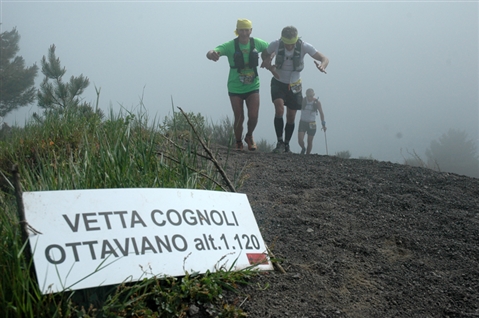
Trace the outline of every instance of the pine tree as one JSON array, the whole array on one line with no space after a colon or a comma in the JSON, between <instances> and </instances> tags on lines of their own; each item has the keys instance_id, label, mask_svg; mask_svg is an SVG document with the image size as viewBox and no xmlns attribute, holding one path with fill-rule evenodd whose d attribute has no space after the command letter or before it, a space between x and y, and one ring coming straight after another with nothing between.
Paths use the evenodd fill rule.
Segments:
<instances>
[{"instance_id":1,"label":"pine tree","mask_svg":"<svg viewBox=\"0 0 479 318\"><path fill-rule=\"evenodd\" d=\"M34 87L34 80L37 74L38 68L35 64L30 67L25 67L25 62L22 56L16 56L19 51L19 44L20 36L15 28L10 31L6 31L0 34L0 117L3 117L20 107L25 106L33 102L35 98L36 89Z\"/></svg>"},{"instance_id":2,"label":"pine tree","mask_svg":"<svg viewBox=\"0 0 479 318\"><path fill-rule=\"evenodd\" d=\"M60 59L55 56L55 45L51 45L48 53L48 58L43 56L41 64L42 64L42 72L45 76L37 95L38 99L38 106L46 111L49 110L61 112L69 108L75 108L89 106L89 104L81 102L80 96L89 85L89 79L81 74L78 78L71 75L70 82L63 82L62 78L66 71L65 67L61 67Z\"/></svg>"},{"instance_id":3,"label":"pine tree","mask_svg":"<svg viewBox=\"0 0 479 318\"><path fill-rule=\"evenodd\" d=\"M61 66L60 59L56 57L55 50L55 45L51 45L48 53L48 57L43 56L41 63L42 65L42 72L45 76L37 93L38 102L38 106L44 110L45 117L50 114L63 115L68 111L84 117L97 116L102 119L104 113L98 109L94 110L90 104L86 102L82 102L81 96L86 88L89 86L89 79L81 74L79 77L72 76L68 82L64 82L62 78L66 72L66 68ZM41 117L34 112L33 117L37 120L41 121Z\"/></svg>"},{"instance_id":4,"label":"pine tree","mask_svg":"<svg viewBox=\"0 0 479 318\"><path fill-rule=\"evenodd\" d=\"M447 134L443 134L438 141L435 140L430 143L430 147L426 151L426 155L428 159L428 166L443 171L451 172L474 177L479 177L479 161L477 153L477 145L475 141L471 139L468 140L467 132L463 131L450 129Z\"/></svg>"}]
</instances>

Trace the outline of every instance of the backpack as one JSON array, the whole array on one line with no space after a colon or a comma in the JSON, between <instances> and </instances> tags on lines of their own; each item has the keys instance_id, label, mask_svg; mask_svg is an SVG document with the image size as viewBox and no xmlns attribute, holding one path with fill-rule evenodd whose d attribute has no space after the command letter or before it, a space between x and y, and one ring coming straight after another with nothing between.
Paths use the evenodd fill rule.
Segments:
<instances>
[{"instance_id":1,"label":"backpack","mask_svg":"<svg viewBox=\"0 0 479 318\"><path fill-rule=\"evenodd\" d=\"M319 99L315 98L313 101L313 105L312 111L317 113L319 110ZM300 109L304 110L307 104L307 98L303 98L302 104L302 108Z\"/></svg>"},{"instance_id":2,"label":"backpack","mask_svg":"<svg viewBox=\"0 0 479 318\"><path fill-rule=\"evenodd\" d=\"M299 72L303 70L304 66L304 61L301 60L301 54L302 40L298 39L295 46L293 56L293 70ZM277 56L276 54L275 64L278 69L281 69L285 59L285 49L283 41L280 40L278 51Z\"/></svg>"},{"instance_id":3,"label":"backpack","mask_svg":"<svg viewBox=\"0 0 479 318\"><path fill-rule=\"evenodd\" d=\"M255 76L258 76L257 69L258 64L259 66L259 56L258 52L255 48L255 45L254 38L250 37L250 44L249 61L248 66L253 69L254 69ZM236 68L238 72L245 68L245 64L243 54L239 47L239 40L240 39L236 38L234 39L235 45L235 52L233 58L234 62L234 66L229 66L232 68Z\"/></svg>"}]
</instances>

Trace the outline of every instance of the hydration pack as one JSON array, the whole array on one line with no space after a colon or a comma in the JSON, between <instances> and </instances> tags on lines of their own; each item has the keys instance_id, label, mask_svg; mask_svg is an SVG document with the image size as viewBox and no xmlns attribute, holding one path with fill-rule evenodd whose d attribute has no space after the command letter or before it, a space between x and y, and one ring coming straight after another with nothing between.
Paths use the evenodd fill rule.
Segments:
<instances>
[{"instance_id":1,"label":"hydration pack","mask_svg":"<svg viewBox=\"0 0 479 318\"><path fill-rule=\"evenodd\" d=\"M255 75L258 76L257 69L258 64L259 66L259 56L258 52L255 48L254 38L250 37L250 41L249 64L245 65L243 54L239 47L239 39L237 38L234 39L235 43L235 52L233 58L234 62L234 66L231 66L231 68L236 68L238 72L239 72L247 66L248 66L253 69L254 69Z\"/></svg>"},{"instance_id":2,"label":"hydration pack","mask_svg":"<svg viewBox=\"0 0 479 318\"><path fill-rule=\"evenodd\" d=\"M315 97L312 103L312 111L317 113L319 110L319 100L316 98ZM304 97L302 101L302 110L304 110L308 102L306 97Z\"/></svg>"},{"instance_id":3,"label":"hydration pack","mask_svg":"<svg viewBox=\"0 0 479 318\"><path fill-rule=\"evenodd\" d=\"M304 66L304 61L301 60L301 52L302 40L298 39L295 46L293 56L292 58L293 62L293 70L299 72L303 70ZM285 59L285 49L283 41L280 40L278 51L277 56L276 54L275 64L278 69L281 69Z\"/></svg>"}]
</instances>

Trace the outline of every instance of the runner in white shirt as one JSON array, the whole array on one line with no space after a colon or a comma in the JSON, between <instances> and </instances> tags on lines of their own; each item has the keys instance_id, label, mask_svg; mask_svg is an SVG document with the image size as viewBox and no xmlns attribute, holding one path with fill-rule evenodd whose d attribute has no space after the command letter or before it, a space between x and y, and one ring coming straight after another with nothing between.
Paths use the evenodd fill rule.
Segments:
<instances>
[{"instance_id":1,"label":"runner in white shirt","mask_svg":"<svg viewBox=\"0 0 479 318\"><path fill-rule=\"evenodd\" d=\"M298 30L293 26L288 26L282 29L281 39L271 42L268 47L267 52L269 55L275 53L275 64L271 66L271 60L269 63L263 63L267 69L278 72L279 77L273 77L271 81L271 95L275 108L275 112L274 125L277 138L277 145L273 152L277 153L282 152L291 153L289 143L293 134L296 112L301 109L302 101L302 89L300 73L304 67L304 56L307 54L313 58L318 70L324 73L329 63L329 59L317 50L310 44L301 40L298 36ZM283 119L284 112L284 106L287 106L286 117L286 126ZM283 142L283 128L285 133L285 138Z\"/></svg>"},{"instance_id":2,"label":"runner in white shirt","mask_svg":"<svg viewBox=\"0 0 479 318\"><path fill-rule=\"evenodd\" d=\"M313 141L317 129L316 122L316 115L319 113L321 120L322 130L326 131L326 124L321 104L318 98L314 98L315 94L313 89L309 88L306 91L306 98L303 98L301 111L301 115L298 130L298 143L302 149L300 154L310 154L312 149ZM304 142L304 138L306 132L308 136L307 142L307 146L305 148Z\"/></svg>"}]
</instances>

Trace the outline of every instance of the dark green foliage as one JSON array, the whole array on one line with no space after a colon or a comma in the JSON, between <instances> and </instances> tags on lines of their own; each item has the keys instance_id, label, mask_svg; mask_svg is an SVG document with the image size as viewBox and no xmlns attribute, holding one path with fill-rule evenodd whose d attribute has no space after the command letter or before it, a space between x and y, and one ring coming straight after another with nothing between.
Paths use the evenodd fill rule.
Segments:
<instances>
[{"instance_id":1,"label":"dark green foliage","mask_svg":"<svg viewBox=\"0 0 479 318\"><path fill-rule=\"evenodd\" d=\"M348 151L340 151L335 154L335 156L340 157L338 158L349 159L351 157L351 153Z\"/></svg>"},{"instance_id":2,"label":"dark green foliage","mask_svg":"<svg viewBox=\"0 0 479 318\"><path fill-rule=\"evenodd\" d=\"M227 147L232 147L235 142L233 124L229 117L225 116L217 123L207 124L206 120L201 113L195 114L191 112L186 114L195 128L195 129L208 144L213 145L217 145ZM173 112L173 116L165 117L162 125L160 125L160 131L169 137L173 133L180 134L176 136L188 139L192 134L192 129L185 118L185 116L179 112ZM259 152L271 152L274 147L274 144L270 144L265 139L256 140Z\"/></svg>"},{"instance_id":3,"label":"dark green foliage","mask_svg":"<svg viewBox=\"0 0 479 318\"><path fill-rule=\"evenodd\" d=\"M173 116L169 116L165 117L162 125L160 125L160 130L162 133L169 134L174 133L172 132L183 134L181 133L190 132L192 128L191 127L185 117L181 112L173 112ZM200 113L196 114L190 112L186 114L197 132L201 132L207 134L207 131L205 131L206 125L206 120Z\"/></svg>"},{"instance_id":4,"label":"dark green foliage","mask_svg":"<svg viewBox=\"0 0 479 318\"><path fill-rule=\"evenodd\" d=\"M61 66L60 59L55 56L55 44L49 47L48 58L43 55L42 62L42 73L46 76L41 84L37 94L38 102L38 106L44 110L45 116L55 113L59 114L63 114L67 111L74 112L81 117L97 116L103 118L103 113L97 108L95 111L90 104L82 101L81 96L86 88L89 86L89 79L81 74L79 77L71 76L69 82L64 82L62 78L66 72L66 68ZM37 114L34 114L35 119L42 120Z\"/></svg>"},{"instance_id":5,"label":"dark green foliage","mask_svg":"<svg viewBox=\"0 0 479 318\"><path fill-rule=\"evenodd\" d=\"M229 117L224 117L219 124L211 124L211 141L212 143L224 146L232 146L234 142L234 135L233 124Z\"/></svg>"},{"instance_id":6,"label":"dark green foliage","mask_svg":"<svg viewBox=\"0 0 479 318\"><path fill-rule=\"evenodd\" d=\"M479 162L477 148L477 144L474 140L468 139L467 133L464 131L450 129L447 133L442 135L439 139L431 142L430 147L426 150L426 154L428 161L428 166L431 168L454 173L475 177L479 177Z\"/></svg>"},{"instance_id":7,"label":"dark green foliage","mask_svg":"<svg viewBox=\"0 0 479 318\"><path fill-rule=\"evenodd\" d=\"M16 56L19 50L19 44L20 36L15 28L11 31L6 31L0 34L0 117L3 117L12 111L20 107L25 106L31 103L35 100L35 95L34 80L37 74L38 68L36 65L29 67L25 67L25 62L22 56Z\"/></svg>"},{"instance_id":8,"label":"dark green foliage","mask_svg":"<svg viewBox=\"0 0 479 318\"><path fill-rule=\"evenodd\" d=\"M225 290L235 291L238 284L248 284L247 280L258 272L247 270L236 272L220 270L214 273L208 272L202 275L186 272L184 277L164 277L160 279L147 279L135 284L126 284L118 286L116 292L111 294L103 305L101 311L104 317L129 317L133 315L140 316L145 315L149 317L186 317L191 306L196 306L200 311L205 311L213 317L246 317L245 313L239 308L233 305L224 303L221 299Z\"/></svg>"},{"instance_id":9,"label":"dark green foliage","mask_svg":"<svg viewBox=\"0 0 479 318\"><path fill-rule=\"evenodd\" d=\"M358 156L358 159L365 160L375 160L373 156L372 155L371 153L369 156Z\"/></svg>"},{"instance_id":10,"label":"dark green foliage","mask_svg":"<svg viewBox=\"0 0 479 318\"><path fill-rule=\"evenodd\" d=\"M230 119L226 117L218 124L214 124L208 125L204 116L199 113L195 114L192 112L186 113L186 114L195 129L206 142L218 145L227 146L231 146L233 138L233 127ZM173 112L173 116L165 117L162 125L160 125L160 131L169 137L174 133L183 138L189 138L194 135L191 127L184 115L180 112Z\"/></svg>"},{"instance_id":11,"label":"dark green foliage","mask_svg":"<svg viewBox=\"0 0 479 318\"><path fill-rule=\"evenodd\" d=\"M111 188L192 188L219 190L220 176L209 161L197 154L199 149L196 136L192 135L185 148L180 149L174 146L182 143L179 132L169 131L170 136L168 142L163 135L148 126L148 117L130 113L117 115L113 114L103 122L95 118L87 118L68 110L60 112L51 112L40 121L28 121L24 128L14 128L0 140L0 177L11 179L9 172L13 162L18 163L24 191ZM0 251L0 312L3 317L186 317L191 307L213 317L244 317L245 313L237 306L226 302L223 297L227 291L235 291L236 285L247 283L248 279L258 272L248 269L237 271L222 266L214 272L203 274L185 272L183 277L173 277L151 278L124 284L42 295L35 278L29 275L32 263L28 263L21 252L23 246L19 233L19 224L15 211L15 198L11 192L11 184L0 179ZM199 115L192 118L201 124L204 120ZM201 135L205 135L203 131L197 131Z\"/></svg>"},{"instance_id":12,"label":"dark green foliage","mask_svg":"<svg viewBox=\"0 0 479 318\"><path fill-rule=\"evenodd\" d=\"M262 139L258 141L257 142L258 151L262 152L271 153L275 146L275 144L269 143L264 139Z\"/></svg>"}]
</instances>

